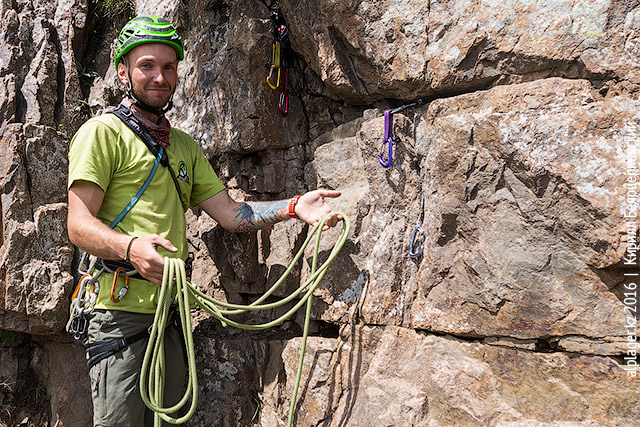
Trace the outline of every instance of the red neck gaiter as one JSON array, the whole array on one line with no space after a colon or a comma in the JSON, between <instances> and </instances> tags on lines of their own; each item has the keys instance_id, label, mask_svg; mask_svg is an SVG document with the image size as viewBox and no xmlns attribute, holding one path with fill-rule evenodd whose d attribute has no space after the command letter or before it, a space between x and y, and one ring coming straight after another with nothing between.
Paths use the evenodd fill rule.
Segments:
<instances>
[{"instance_id":1,"label":"red neck gaiter","mask_svg":"<svg viewBox=\"0 0 640 427\"><path fill-rule=\"evenodd\" d=\"M170 144L169 139L169 135L171 127L170 124L164 115L159 118L158 124L157 124L146 118L133 106L128 98L125 98L121 103L130 109L133 113L146 128L157 143L166 149Z\"/></svg>"}]
</instances>

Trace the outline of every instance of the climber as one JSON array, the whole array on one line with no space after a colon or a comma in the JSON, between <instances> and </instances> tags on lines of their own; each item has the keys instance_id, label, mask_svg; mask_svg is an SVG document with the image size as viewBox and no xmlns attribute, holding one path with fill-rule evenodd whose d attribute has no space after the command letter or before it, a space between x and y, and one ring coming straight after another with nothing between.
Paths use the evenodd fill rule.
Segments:
<instances>
[{"instance_id":1,"label":"climber","mask_svg":"<svg viewBox=\"0 0 640 427\"><path fill-rule=\"evenodd\" d=\"M185 212L190 207L198 206L229 232L242 232L262 229L289 218L298 218L313 226L326 214L332 214L324 229L334 227L341 219L324 200L340 196L340 192L319 189L283 201L238 203L230 197L197 143L185 133L171 127L164 113L171 108L177 82L178 63L184 58L182 40L171 23L159 17L139 16L129 21L123 28L115 42L115 65L119 79L127 88L126 95L117 109L88 120L73 137L69 152L68 205L68 231L70 240L81 249L100 259L106 269L100 279L105 285L97 288L94 309L88 313L88 329L84 338L89 362L95 426L153 425L153 413L146 408L138 392L138 375L145 349L146 332L153 320L159 286L162 282L164 255L185 259L188 255ZM182 395L185 372L183 346L176 326L166 328L166 362L169 367L166 380L165 406L174 404Z\"/></svg>"}]
</instances>

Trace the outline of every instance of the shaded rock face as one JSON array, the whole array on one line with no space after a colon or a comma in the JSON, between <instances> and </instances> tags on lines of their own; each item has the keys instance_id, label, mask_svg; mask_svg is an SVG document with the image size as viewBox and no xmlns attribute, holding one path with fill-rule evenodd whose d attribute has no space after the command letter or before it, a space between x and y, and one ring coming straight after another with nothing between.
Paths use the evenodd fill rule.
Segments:
<instances>
[{"instance_id":1,"label":"shaded rock face","mask_svg":"<svg viewBox=\"0 0 640 427\"><path fill-rule=\"evenodd\" d=\"M186 57L179 67L180 81L169 121L194 136L236 200L273 200L321 187L343 192L331 205L351 218L351 235L315 293L311 331L297 405L297 426L393 425L444 426L637 425L640 394L634 364L637 260L632 246L637 240L636 146L640 133L639 68L640 1L357 1L280 2L295 54L290 73L289 115L278 113L279 90L270 90L265 81L271 57L271 23L264 1L134 1L135 14L159 14L171 19L185 39ZM0 1L0 149L2 229L0 256L0 329L30 335L29 346L0 346L3 401L14 405L22 386L17 377L26 364L47 390L49 410L4 421L17 425L25 416L61 427L89 424L90 413L79 417L70 407L90 408L90 390L82 352L62 335L75 278L71 271L78 258L66 235L66 158L69 139L86 119L118 102L123 93L111 63L112 41L130 14L85 1ZM194 311L200 402L190 426L285 425L300 348L301 314L272 331L254 335L222 328L201 311ZM215 298L237 303L250 302L276 282L304 241L309 227L292 220L251 236L229 234L196 209L187 212L189 245L196 258L192 281ZM393 162L387 170L378 163L384 129L383 110L419 99L422 103L394 114ZM287 294L310 276L311 247L276 296ZM416 224L424 228L423 255L410 259L407 250ZM320 258L326 258L339 231L334 228L320 244ZM259 322L283 313L280 309L243 320Z\"/></svg>"}]
</instances>

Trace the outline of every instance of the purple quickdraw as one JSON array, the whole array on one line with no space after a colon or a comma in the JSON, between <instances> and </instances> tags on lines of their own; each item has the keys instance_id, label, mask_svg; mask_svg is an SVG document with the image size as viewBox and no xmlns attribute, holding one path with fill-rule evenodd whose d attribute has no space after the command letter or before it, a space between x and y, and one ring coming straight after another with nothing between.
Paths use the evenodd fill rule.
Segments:
<instances>
[{"instance_id":1,"label":"purple quickdraw","mask_svg":"<svg viewBox=\"0 0 640 427\"><path fill-rule=\"evenodd\" d=\"M383 151L379 155L379 163L385 168L389 168L392 162L393 144L394 140L393 131L393 115L404 110L418 105L422 105L424 101L420 99L417 101L394 109L386 110L384 114L385 120L385 127L383 143ZM388 153L386 162L384 159L384 145L388 144Z\"/></svg>"},{"instance_id":2,"label":"purple quickdraw","mask_svg":"<svg viewBox=\"0 0 640 427\"><path fill-rule=\"evenodd\" d=\"M389 168L392 162L393 144L393 117L392 110L386 110L384 114L385 120L385 126L383 144L383 149L385 144L389 145L388 146L388 153L386 162L384 159L384 151L379 154L379 161L381 165L385 168Z\"/></svg>"}]
</instances>

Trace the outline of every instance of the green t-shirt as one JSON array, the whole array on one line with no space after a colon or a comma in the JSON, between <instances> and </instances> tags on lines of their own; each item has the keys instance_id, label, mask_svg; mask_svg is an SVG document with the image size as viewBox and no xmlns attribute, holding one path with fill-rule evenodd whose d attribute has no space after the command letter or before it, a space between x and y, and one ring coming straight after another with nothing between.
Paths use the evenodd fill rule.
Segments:
<instances>
[{"instance_id":1,"label":"green t-shirt","mask_svg":"<svg viewBox=\"0 0 640 427\"><path fill-rule=\"evenodd\" d=\"M132 236L143 237L155 234L167 239L178 249L178 253L170 253L159 247L158 252L163 256L187 258L186 222L184 213L188 207L194 206L220 192L224 187L198 145L190 136L172 127L169 138L170 144L166 151L172 169L178 179L182 201L178 197L172 178L166 167L159 165L153 178L136 204L115 227L115 231ZM76 181L90 181L101 187L105 194L97 218L108 225L115 219L141 187L151 172L155 157L142 141L115 114L103 114L86 122L72 139L69 151L69 168L68 189ZM127 293L119 303L113 303L110 298L112 275L103 275L100 280L100 290L95 307L143 313L155 313L157 285L145 280L131 279ZM120 277L117 284L117 291L124 285L124 279Z\"/></svg>"}]
</instances>

